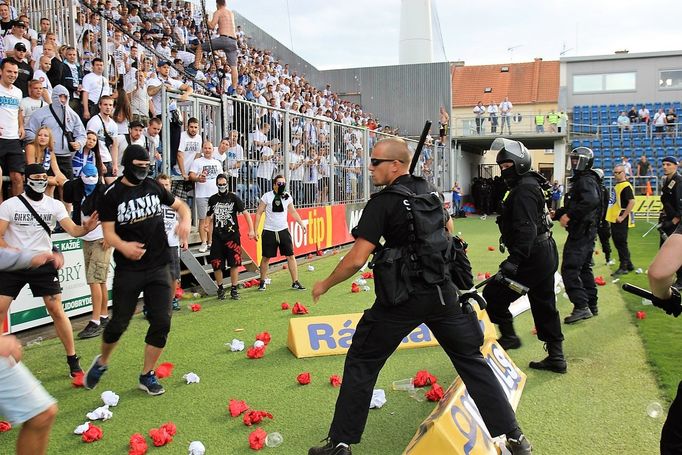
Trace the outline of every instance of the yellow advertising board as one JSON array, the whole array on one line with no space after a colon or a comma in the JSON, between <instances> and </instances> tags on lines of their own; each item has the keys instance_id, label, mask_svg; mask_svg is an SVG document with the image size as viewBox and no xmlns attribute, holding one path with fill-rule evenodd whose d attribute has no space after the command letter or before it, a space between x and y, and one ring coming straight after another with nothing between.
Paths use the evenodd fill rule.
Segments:
<instances>
[{"instance_id":1,"label":"yellow advertising board","mask_svg":"<svg viewBox=\"0 0 682 455\"><path fill-rule=\"evenodd\" d=\"M660 196L648 196L637 195L635 198L635 205L633 209L633 213L635 214L635 218L641 218L647 216L657 216L662 210L662 205L660 200Z\"/></svg>"},{"instance_id":2,"label":"yellow advertising board","mask_svg":"<svg viewBox=\"0 0 682 455\"><path fill-rule=\"evenodd\" d=\"M448 389L434 410L421 425L403 453L405 455L457 454L466 455L496 455L500 453L498 445L501 441L491 437L474 402L459 376ZM527 377L514 363L504 350L495 341L487 340L481 350L486 361L490 366L514 409L518 406Z\"/></svg>"},{"instance_id":3,"label":"yellow advertising board","mask_svg":"<svg viewBox=\"0 0 682 455\"><path fill-rule=\"evenodd\" d=\"M289 320L288 338L287 343L289 350L298 358L345 354L350 346L357 324L363 313L354 314L320 316L293 318ZM421 324L402 341L398 349L404 349L434 346L438 345L438 343L426 324ZM497 336L494 326L490 321L486 312L477 310L478 318L486 340L495 340Z\"/></svg>"}]
</instances>

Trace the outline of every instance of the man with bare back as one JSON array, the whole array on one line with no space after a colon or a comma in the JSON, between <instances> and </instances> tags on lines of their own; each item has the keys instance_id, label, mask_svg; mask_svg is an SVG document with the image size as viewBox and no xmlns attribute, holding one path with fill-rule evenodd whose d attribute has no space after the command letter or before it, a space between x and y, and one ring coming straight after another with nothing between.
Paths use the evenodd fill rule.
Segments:
<instances>
[{"instance_id":1,"label":"man with bare back","mask_svg":"<svg viewBox=\"0 0 682 455\"><path fill-rule=\"evenodd\" d=\"M227 90L229 94L233 93L237 86L238 75L237 66L237 49L238 49L235 31L234 17L232 11L226 7L226 0L216 0L217 9L214 13L212 19L208 23L208 28L207 32L210 36L211 31L215 29L216 24L219 37L210 40L210 47L208 42L200 43L197 47L196 53L198 54L204 51L210 51L211 46L214 52L222 50L226 55L231 72L231 88Z\"/></svg>"}]
</instances>

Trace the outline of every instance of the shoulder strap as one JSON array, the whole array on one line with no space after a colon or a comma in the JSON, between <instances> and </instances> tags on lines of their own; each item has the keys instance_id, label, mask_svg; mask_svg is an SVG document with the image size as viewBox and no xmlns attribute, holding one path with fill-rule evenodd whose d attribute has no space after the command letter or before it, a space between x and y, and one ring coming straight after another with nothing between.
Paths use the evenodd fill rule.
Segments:
<instances>
[{"instance_id":1,"label":"shoulder strap","mask_svg":"<svg viewBox=\"0 0 682 455\"><path fill-rule=\"evenodd\" d=\"M61 128L63 133L66 133L66 130L65 125L58 117L52 105L50 103L49 107L52 114L59 126Z\"/></svg>"},{"instance_id":2,"label":"shoulder strap","mask_svg":"<svg viewBox=\"0 0 682 455\"><path fill-rule=\"evenodd\" d=\"M104 134L107 139L112 140L111 136L109 134L106 129L106 126L100 114L97 114L100 119L101 123L102 123L103 129Z\"/></svg>"},{"instance_id":3,"label":"shoulder strap","mask_svg":"<svg viewBox=\"0 0 682 455\"><path fill-rule=\"evenodd\" d=\"M35 210L22 195L18 195L19 200L26 206L29 211L39 223L45 230L50 237L52 232L46 222L39 216Z\"/></svg>"}]
</instances>

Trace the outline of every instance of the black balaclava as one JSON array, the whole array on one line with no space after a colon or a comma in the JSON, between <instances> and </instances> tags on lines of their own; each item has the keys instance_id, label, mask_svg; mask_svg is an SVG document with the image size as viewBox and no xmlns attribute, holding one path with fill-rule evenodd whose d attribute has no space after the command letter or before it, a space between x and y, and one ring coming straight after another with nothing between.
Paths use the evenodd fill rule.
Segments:
<instances>
[{"instance_id":1,"label":"black balaclava","mask_svg":"<svg viewBox=\"0 0 682 455\"><path fill-rule=\"evenodd\" d=\"M501 170L501 176L505 183L509 188L515 187L520 178L516 171L516 166L514 165L512 166Z\"/></svg>"},{"instance_id":2,"label":"black balaclava","mask_svg":"<svg viewBox=\"0 0 682 455\"><path fill-rule=\"evenodd\" d=\"M140 184L148 175L148 166L138 166L133 164L133 160L138 160L149 161L149 154L145 148L139 145L134 144L127 147L124 152L122 160L122 164L124 167L123 175L131 184L136 185Z\"/></svg>"},{"instance_id":3,"label":"black balaclava","mask_svg":"<svg viewBox=\"0 0 682 455\"><path fill-rule=\"evenodd\" d=\"M46 174L45 168L40 164L35 163L26 166L24 173L26 178L25 191L29 198L35 201L40 201L43 197L45 191L47 187L47 178L43 180L31 180L29 177L35 174Z\"/></svg>"}]
</instances>

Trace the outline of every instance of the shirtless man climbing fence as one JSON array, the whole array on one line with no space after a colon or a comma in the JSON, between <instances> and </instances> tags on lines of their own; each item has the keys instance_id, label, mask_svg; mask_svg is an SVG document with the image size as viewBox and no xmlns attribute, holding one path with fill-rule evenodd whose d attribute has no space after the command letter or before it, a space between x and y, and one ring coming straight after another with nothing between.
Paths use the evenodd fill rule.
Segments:
<instances>
[{"instance_id":1,"label":"shirtless man climbing fence","mask_svg":"<svg viewBox=\"0 0 682 455\"><path fill-rule=\"evenodd\" d=\"M228 94L232 94L236 88L238 79L237 58L238 49L235 31L234 17L232 11L227 8L225 0L216 0L217 11L215 11L211 20L207 21L209 38L212 30L217 26L219 36L197 46L196 54L200 54L204 51L222 51L225 53L231 73L231 86L228 90Z\"/></svg>"}]
</instances>

